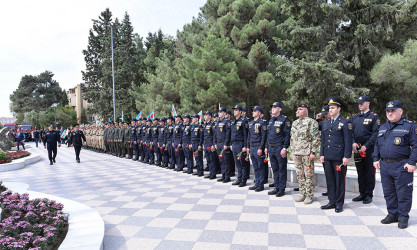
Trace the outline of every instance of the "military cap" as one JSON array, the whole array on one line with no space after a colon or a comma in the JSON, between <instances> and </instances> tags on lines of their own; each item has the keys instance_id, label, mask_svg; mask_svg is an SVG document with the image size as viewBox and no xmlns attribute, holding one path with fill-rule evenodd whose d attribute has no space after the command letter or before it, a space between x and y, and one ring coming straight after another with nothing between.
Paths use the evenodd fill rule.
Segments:
<instances>
[{"instance_id":1,"label":"military cap","mask_svg":"<svg viewBox=\"0 0 417 250\"><path fill-rule=\"evenodd\" d=\"M340 107L343 106L343 103L341 99L337 97L329 97L328 100L329 100L328 103L329 106L332 105Z\"/></svg>"},{"instance_id":2,"label":"military cap","mask_svg":"<svg viewBox=\"0 0 417 250\"><path fill-rule=\"evenodd\" d=\"M158 118L154 118L154 120L159 121L161 120Z\"/></svg>"},{"instance_id":3,"label":"military cap","mask_svg":"<svg viewBox=\"0 0 417 250\"><path fill-rule=\"evenodd\" d=\"M297 107L297 109L301 107L301 108L305 108L309 109L309 106L306 104L298 104Z\"/></svg>"},{"instance_id":4,"label":"military cap","mask_svg":"<svg viewBox=\"0 0 417 250\"><path fill-rule=\"evenodd\" d=\"M179 119L183 120L182 116L178 114L178 115L175 116L175 118L179 118Z\"/></svg>"},{"instance_id":5,"label":"military cap","mask_svg":"<svg viewBox=\"0 0 417 250\"><path fill-rule=\"evenodd\" d=\"M167 120L166 118L163 118L159 121L164 122L168 121Z\"/></svg>"},{"instance_id":6,"label":"military cap","mask_svg":"<svg viewBox=\"0 0 417 250\"><path fill-rule=\"evenodd\" d=\"M219 112L227 112L227 109L225 107L221 107L219 110Z\"/></svg>"},{"instance_id":7,"label":"military cap","mask_svg":"<svg viewBox=\"0 0 417 250\"><path fill-rule=\"evenodd\" d=\"M133 119L130 121L135 121L136 123L137 119L133 118L135 119Z\"/></svg>"},{"instance_id":8,"label":"military cap","mask_svg":"<svg viewBox=\"0 0 417 250\"><path fill-rule=\"evenodd\" d=\"M201 117L197 114L196 114L191 117L193 118L199 118Z\"/></svg>"},{"instance_id":9,"label":"military cap","mask_svg":"<svg viewBox=\"0 0 417 250\"><path fill-rule=\"evenodd\" d=\"M367 101L367 102L371 102L371 101L370 97L366 96L360 96L357 101L357 103L363 103Z\"/></svg>"},{"instance_id":10,"label":"military cap","mask_svg":"<svg viewBox=\"0 0 417 250\"><path fill-rule=\"evenodd\" d=\"M231 109L237 109L241 111L242 111L242 107L240 105L237 105Z\"/></svg>"},{"instance_id":11,"label":"military cap","mask_svg":"<svg viewBox=\"0 0 417 250\"><path fill-rule=\"evenodd\" d=\"M190 115L186 115L185 114L184 119L186 118L191 119L191 116Z\"/></svg>"},{"instance_id":12,"label":"military cap","mask_svg":"<svg viewBox=\"0 0 417 250\"><path fill-rule=\"evenodd\" d=\"M152 120L151 119L147 119L146 122L152 122Z\"/></svg>"},{"instance_id":13,"label":"military cap","mask_svg":"<svg viewBox=\"0 0 417 250\"><path fill-rule=\"evenodd\" d=\"M74 124L73 126L74 128L79 127L79 124Z\"/></svg>"},{"instance_id":14,"label":"military cap","mask_svg":"<svg viewBox=\"0 0 417 250\"><path fill-rule=\"evenodd\" d=\"M147 121L148 119L147 118L143 118L143 121Z\"/></svg>"},{"instance_id":15,"label":"military cap","mask_svg":"<svg viewBox=\"0 0 417 250\"><path fill-rule=\"evenodd\" d=\"M174 120L175 119L171 116L169 116L168 115L167 120L172 119L170 120Z\"/></svg>"},{"instance_id":16,"label":"military cap","mask_svg":"<svg viewBox=\"0 0 417 250\"><path fill-rule=\"evenodd\" d=\"M209 115L212 116L213 115L211 111L207 111L205 114L205 115Z\"/></svg>"},{"instance_id":17,"label":"military cap","mask_svg":"<svg viewBox=\"0 0 417 250\"><path fill-rule=\"evenodd\" d=\"M244 106L243 108L242 106L241 111L246 112L247 112L247 110Z\"/></svg>"},{"instance_id":18,"label":"military cap","mask_svg":"<svg viewBox=\"0 0 417 250\"><path fill-rule=\"evenodd\" d=\"M216 118L218 117L218 113L215 113L213 117Z\"/></svg>"},{"instance_id":19,"label":"military cap","mask_svg":"<svg viewBox=\"0 0 417 250\"><path fill-rule=\"evenodd\" d=\"M263 109L259 106L254 106L256 107L252 108L252 111L261 111L259 112L263 113Z\"/></svg>"},{"instance_id":20,"label":"military cap","mask_svg":"<svg viewBox=\"0 0 417 250\"><path fill-rule=\"evenodd\" d=\"M282 104L279 102L275 102L271 105L269 106L272 107L278 107L282 108Z\"/></svg>"},{"instance_id":21,"label":"military cap","mask_svg":"<svg viewBox=\"0 0 417 250\"><path fill-rule=\"evenodd\" d=\"M324 115L328 113L329 111L329 107L330 106L326 105L322 107L322 109L321 113Z\"/></svg>"},{"instance_id":22,"label":"military cap","mask_svg":"<svg viewBox=\"0 0 417 250\"><path fill-rule=\"evenodd\" d=\"M226 110L226 113L230 115L231 115L231 111L230 110Z\"/></svg>"},{"instance_id":23,"label":"military cap","mask_svg":"<svg viewBox=\"0 0 417 250\"><path fill-rule=\"evenodd\" d=\"M394 110L400 108L402 108L402 104L398 101L394 100L395 101L391 101L386 104L386 110Z\"/></svg>"}]
</instances>

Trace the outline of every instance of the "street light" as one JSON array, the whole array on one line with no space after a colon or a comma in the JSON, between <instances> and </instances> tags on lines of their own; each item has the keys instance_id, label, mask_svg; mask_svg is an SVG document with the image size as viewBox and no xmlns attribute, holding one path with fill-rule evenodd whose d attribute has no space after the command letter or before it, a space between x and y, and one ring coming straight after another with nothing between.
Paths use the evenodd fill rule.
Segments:
<instances>
[{"instance_id":1,"label":"street light","mask_svg":"<svg viewBox=\"0 0 417 250\"><path fill-rule=\"evenodd\" d=\"M111 40L112 58L112 70L113 88L113 100L114 118L114 122L116 122L116 105L115 88L115 81L114 64L114 56L113 39L113 26L110 24L106 24L98 20L92 19L93 22L96 23L106 26L110 27L111 29Z\"/></svg>"},{"instance_id":2,"label":"street light","mask_svg":"<svg viewBox=\"0 0 417 250\"><path fill-rule=\"evenodd\" d=\"M57 107L59 103L53 103L53 107L55 108L55 127L57 127L57 120L56 107Z\"/></svg>"}]
</instances>

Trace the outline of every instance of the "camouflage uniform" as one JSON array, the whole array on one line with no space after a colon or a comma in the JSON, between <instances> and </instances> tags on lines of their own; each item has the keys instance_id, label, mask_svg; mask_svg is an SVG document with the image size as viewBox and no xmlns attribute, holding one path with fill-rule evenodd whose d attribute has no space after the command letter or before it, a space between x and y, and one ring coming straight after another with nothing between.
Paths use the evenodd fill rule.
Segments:
<instances>
[{"instance_id":1,"label":"camouflage uniform","mask_svg":"<svg viewBox=\"0 0 417 250\"><path fill-rule=\"evenodd\" d=\"M307 117L303 119L298 119L292 124L291 133L291 138L290 145L291 151L296 169L298 184L299 182L300 194L303 196L312 198L314 195L314 161L310 162L310 154L317 152L316 150L320 141L318 122L311 118Z\"/></svg>"}]
</instances>

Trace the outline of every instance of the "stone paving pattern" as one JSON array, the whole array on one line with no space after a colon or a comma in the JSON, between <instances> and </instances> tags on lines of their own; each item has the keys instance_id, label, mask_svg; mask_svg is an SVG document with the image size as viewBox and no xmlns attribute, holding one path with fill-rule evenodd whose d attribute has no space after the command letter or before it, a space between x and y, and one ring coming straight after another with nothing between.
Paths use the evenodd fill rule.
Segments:
<instances>
[{"instance_id":1,"label":"stone paving pattern","mask_svg":"<svg viewBox=\"0 0 417 250\"><path fill-rule=\"evenodd\" d=\"M409 228L402 230L398 229L397 224L383 225L379 221L386 216L385 200L380 197L374 197L374 202L368 205L350 201L358 194L346 193L344 212L337 214L333 210L322 210L318 207L327 203L327 198L320 195L324 188L316 188L314 204L306 205L292 201L298 193L288 187L284 197L267 196L268 189L259 193L242 188L165 169L107 155L84 150L81 153L81 164L76 163L73 148L59 147L56 165L50 166L47 157L47 151L42 148L29 149L41 154L41 161L20 170L0 173L0 180L23 182L30 185L29 189L75 200L90 206L99 212L105 223L104 249L270 249L395 249L417 249L417 209L414 207L410 215Z\"/></svg>"}]
</instances>

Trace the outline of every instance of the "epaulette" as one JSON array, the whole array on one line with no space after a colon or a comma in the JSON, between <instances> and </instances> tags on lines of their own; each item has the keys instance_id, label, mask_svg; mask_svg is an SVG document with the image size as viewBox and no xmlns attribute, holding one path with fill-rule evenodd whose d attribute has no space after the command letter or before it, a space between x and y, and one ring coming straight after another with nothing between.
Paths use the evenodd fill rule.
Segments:
<instances>
[{"instance_id":1,"label":"epaulette","mask_svg":"<svg viewBox=\"0 0 417 250\"><path fill-rule=\"evenodd\" d=\"M377 114L371 111L371 114L375 116L377 116Z\"/></svg>"}]
</instances>

